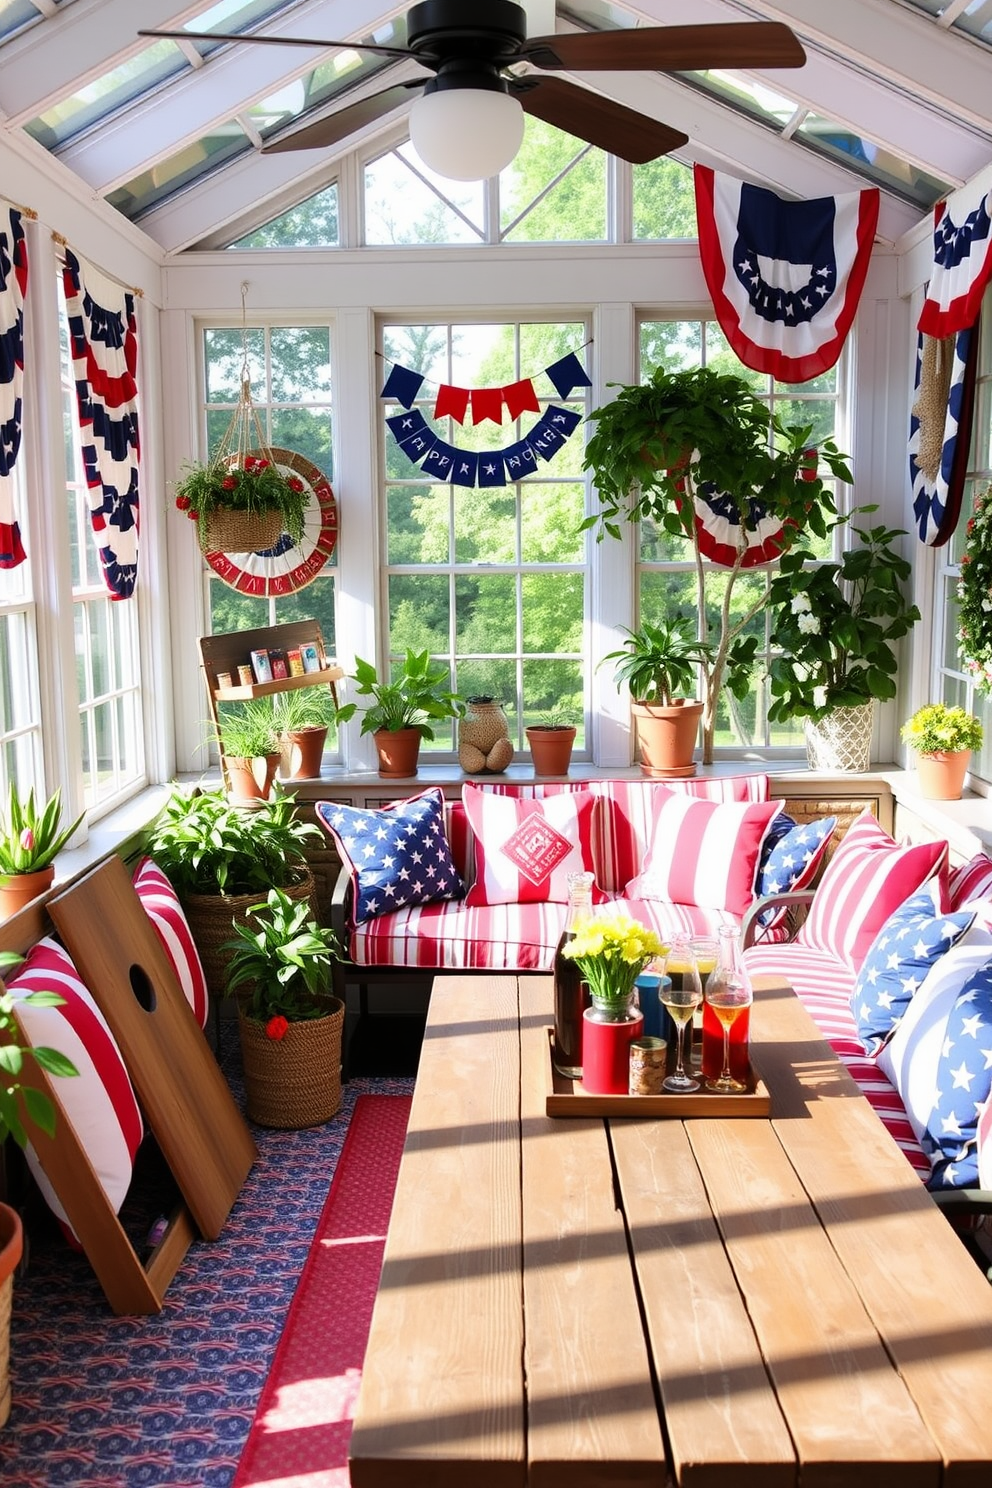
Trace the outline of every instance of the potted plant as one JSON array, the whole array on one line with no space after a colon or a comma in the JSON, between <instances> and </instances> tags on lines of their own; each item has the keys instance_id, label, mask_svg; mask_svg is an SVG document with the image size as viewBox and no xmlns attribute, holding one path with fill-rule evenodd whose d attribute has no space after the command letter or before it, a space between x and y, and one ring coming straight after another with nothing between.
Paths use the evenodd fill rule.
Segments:
<instances>
[{"instance_id":1,"label":"potted plant","mask_svg":"<svg viewBox=\"0 0 992 1488\"><path fill-rule=\"evenodd\" d=\"M585 468L590 470L602 506L581 527L599 526L600 535L620 536L619 518L653 525L670 536L687 540L694 558L698 612L696 635L705 648L698 663L701 677L703 764L712 763L718 704L723 688L740 700L747 696L758 640L744 632L766 604L763 593L738 605L733 595L740 573L790 549L806 529L823 538L828 516L836 512L832 495L817 473L820 460L841 480L852 480L845 460L831 440L810 451L811 427L785 426L738 376L702 367L669 372L660 367L643 385L619 385L614 400L589 415L597 427L586 446ZM736 510L739 538L725 568L708 565L701 547L697 504L704 490L724 493ZM776 534L759 546L748 543L747 532L756 530L759 520Z\"/></svg>"},{"instance_id":2,"label":"potted plant","mask_svg":"<svg viewBox=\"0 0 992 1488\"><path fill-rule=\"evenodd\" d=\"M20 1081L25 1059L32 1059L37 1066L50 1074L63 1077L79 1075L75 1065L59 1051L49 1047L25 1045L14 1013L15 999L0 986L0 1149L8 1136L23 1150L27 1145L29 1137L24 1118L49 1136L54 1135L56 1116L54 1105L46 1093ZM10 1206L0 1202L0 1428L5 1424L10 1414L9 1331L13 1277L23 1250L23 1233L19 1213ZM35 991L20 1000L40 1006L59 1006L65 1000L55 991ZM0 952L0 970L7 971L24 959L14 952Z\"/></svg>"},{"instance_id":3,"label":"potted plant","mask_svg":"<svg viewBox=\"0 0 992 1488\"><path fill-rule=\"evenodd\" d=\"M535 775L542 776L567 775L576 733L571 714L565 710L551 710L541 716L540 722L526 726L526 734L531 751Z\"/></svg>"},{"instance_id":4,"label":"potted plant","mask_svg":"<svg viewBox=\"0 0 992 1488\"><path fill-rule=\"evenodd\" d=\"M921 794L930 799L947 800L960 798L972 751L980 748L983 740L983 726L979 719L958 706L935 703L922 706L901 728L901 738L917 755L917 771Z\"/></svg>"},{"instance_id":5,"label":"potted plant","mask_svg":"<svg viewBox=\"0 0 992 1488\"><path fill-rule=\"evenodd\" d=\"M434 738L432 723L460 716L464 708L456 694L446 688L448 673L445 665L431 663L428 651L418 652L407 649L404 659L388 679L381 680L371 662L356 658L354 675L358 694L373 699L365 707L361 725L361 735L373 734L379 755L379 774L386 777L409 777L415 775L421 740ZM345 704L338 716L344 720L355 712L355 704Z\"/></svg>"},{"instance_id":6,"label":"potted plant","mask_svg":"<svg viewBox=\"0 0 992 1488\"><path fill-rule=\"evenodd\" d=\"M261 552L275 545L284 532L295 546L302 540L305 514L310 498L306 487L296 475L285 475L270 456L249 452L228 457L222 454L205 463L192 462L184 466L174 487L176 507L197 523L197 537L204 552Z\"/></svg>"},{"instance_id":7,"label":"potted plant","mask_svg":"<svg viewBox=\"0 0 992 1488\"><path fill-rule=\"evenodd\" d=\"M768 602L772 617L771 644L774 655L769 671L772 700L768 713L772 721L805 718L808 762L811 769L865 770L868 766L874 701L895 698L897 662L894 646L921 616L905 594L912 567L893 546L906 532L881 526L851 528L860 544L844 551L839 562L821 562L809 546L798 547L781 557L779 573L769 587ZM853 511L851 518L876 510L871 505Z\"/></svg>"},{"instance_id":8,"label":"potted plant","mask_svg":"<svg viewBox=\"0 0 992 1488\"><path fill-rule=\"evenodd\" d=\"M81 813L68 827L62 827L62 798L60 789L56 789L42 807L37 805L33 787L22 801L15 785L10 783L6 808L0 824L0 915L9 916L49 888L54 880L54 860L81 824L86 813Z\"/></svg>"},{"instance_id":9,"label":"potted plant","mask_svg":"<svg viewBox=\"0 0 992 1488\"><path fill-rule=\"evenodd\" d=\"M324 747L329 729L338 719L338 711L329 687L309 687L283 692L275 697L275 722L280 748L279 772L282 778L299 780L319 777Z\"/></svg>"},{"instance_id":10,"label":"potted plant","mask_svg":"<svg viewBox=\"0 0 992 1488\"><path fill-rule=\"evenodd\" d=\"M219 998L224 995L228 954L222 947L231 937L233 924L243 922L248 908L273 886L283 889L291 898L312 902L315 885L304 854L311 840L321 841L320 829L300 818L295 803L276 786L271 797L250 810L236 805L220 790L185 790L177 785L145 836L144 848L170 880L184 908L200 957L211 994Z\"/></svg>"},{"instance_id":11,"label":"potted plant","mask_svg":"<svg viewBox=\"0 0 992 1488\"><path fill-rule=\"evenodd\" d=\"M712 648L697 639L694 626L687 617L664 618L656 625L645 621L637 631L622 627L627 637L620 649L607 654L602 661L615 660L614 680L629 688L643 772L652 777L685 777L694 774L693 754L704 703L681 694L694 694L699 667L712 659Z\"/></svg>"},{"instance_id":12,"label":"potted plant","mask_svg":"<svg viewBox=\"0 0 992 1488\"><path fill-rule=\"evenodd\" d=\"M317 924L308 902L295 900L279 888L270 889L264 900L248 907L244 921L234 925L234 939L228 943L227 992L237 997L248 1116L260 1125L295 1130L325 1122L339 1110L341 1094L341 1045L345 1006L331 991L333 964L341 955L335 932Z\"/></svg>"},{"instance_id":13,"label":"potted plant","mask_svg":"<svg viewBox=\"0 0 992 1488\"><path fill-rule=\"evenodd\" d=\"M268 796L280 759L280 741L276 718L271 702L267 697L244 701L218 704L217 734L222 751L228 786L232 797L242 800L264 799Z\"/></svg>"}]
</instances>

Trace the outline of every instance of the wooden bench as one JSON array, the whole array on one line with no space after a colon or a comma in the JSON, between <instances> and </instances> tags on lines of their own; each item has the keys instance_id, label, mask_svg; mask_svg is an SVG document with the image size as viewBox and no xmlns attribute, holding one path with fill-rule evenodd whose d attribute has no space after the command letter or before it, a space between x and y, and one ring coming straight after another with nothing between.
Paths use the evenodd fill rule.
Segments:
<instances>
[{"instance_id":1,"label":"wooden bench","mask_svg":"<svg viewBox=\"0 0 992 1488\"><path fill-rule=\"evenodd\" d=\"M549 1118L543 1104L552 988L548 978L474 975L436 980L350 1446L353 1488L603 1488L664 1483L666 1470L690 1487L979 1488L992 1471L992 1290L790 990L770 983L759 988L752 1018L756 1063L773 1096L769 1119Z\"/></svg>"}]
</instances>

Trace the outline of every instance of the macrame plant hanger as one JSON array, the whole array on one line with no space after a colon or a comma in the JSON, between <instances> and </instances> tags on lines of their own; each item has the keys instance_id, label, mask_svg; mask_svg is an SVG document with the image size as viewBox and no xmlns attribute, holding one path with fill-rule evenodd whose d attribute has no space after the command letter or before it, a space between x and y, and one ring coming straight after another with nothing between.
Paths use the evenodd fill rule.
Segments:
<instances>
[{"instance_id":1,"label":"macrame plant hanger","mask_svg":"<svg viewBox=\"0 0 992 1488\"><path fill-rule=\"evenodd\" d=\"M253 461L263 461L275 467L276 461L268 442L257 410L252 400L249 365L246 305L248 282L243 280L240 287L242 307L242 354L239 401L211 461L211 465L222 466L229 472L251 471ZM264 551L274 546L281 536L283 523L280 511L218 507L209 514L209 519L201 527L201 543L208 551L229 552Z\"/></svg>"}]
</instances>

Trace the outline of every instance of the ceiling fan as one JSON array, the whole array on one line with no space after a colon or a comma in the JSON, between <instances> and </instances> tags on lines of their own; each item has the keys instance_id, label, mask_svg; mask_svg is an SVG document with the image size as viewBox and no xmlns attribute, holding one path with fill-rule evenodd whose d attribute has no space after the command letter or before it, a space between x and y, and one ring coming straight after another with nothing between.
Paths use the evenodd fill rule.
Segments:
<instances>
[{"instance_id":1,"label":"ceiling fan","mask_svg":"<svg viewBox=\"0 0 992 1488\"><path fill-rule=\"evenodd\" d=\"M264 153L329 147L398 107L414 90L419 93L410 115L411 141L424 163L444 177L477 181L499 172L515 157L523 138L524 112L635 164L647 162L686 144L688 136L650 117L564 79L509 71L522 62L542 71L689 71L713 68L798 67L805 63L805 52L789 26L771 21L658 27L527 37L525 9L509 0L421 0L407 12L407 47L262 35L174 30L141 30L142 36L310 47L339 47L418 63L434 76L394 85L310 123L305 122L263 146Z\"/></svg>"}]
</instances>

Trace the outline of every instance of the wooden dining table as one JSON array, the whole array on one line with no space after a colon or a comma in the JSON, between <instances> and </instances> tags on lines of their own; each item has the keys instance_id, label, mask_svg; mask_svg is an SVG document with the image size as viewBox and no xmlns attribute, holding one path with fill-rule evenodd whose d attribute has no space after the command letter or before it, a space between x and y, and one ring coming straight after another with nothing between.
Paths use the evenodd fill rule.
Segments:
<instances>
[{"instance_id":1,"label":"wooden dining table","mask_svg":"<svg viewBox=\"0 0 992 1488\"><path fill-rule=\"evenodd\" d=\"M752 1058L772 1097L767 1115L549 1115L547 1099L552 983L546 976L478 975L436 978L349 1449L353 1488L626 1488L673 1483L689 1488L987 1488L992 1481L992 1291L981 1271L792 992L770 981L756 986L751 1022Z\"/></svg>"}]
</instances>

